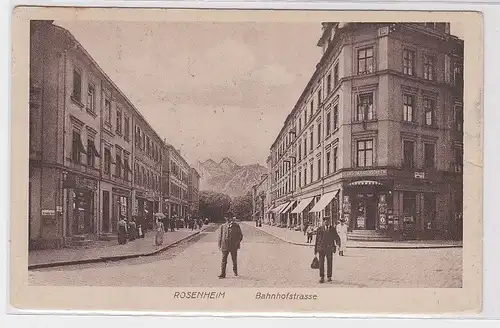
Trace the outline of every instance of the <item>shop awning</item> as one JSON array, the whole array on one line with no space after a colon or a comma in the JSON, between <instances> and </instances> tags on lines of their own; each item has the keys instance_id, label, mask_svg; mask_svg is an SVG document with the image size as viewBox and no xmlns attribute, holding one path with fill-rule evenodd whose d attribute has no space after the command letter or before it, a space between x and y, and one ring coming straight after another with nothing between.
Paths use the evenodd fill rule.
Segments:
<instances>
[{"instance_id":1,"label":"shop awning","mask_svg":"<svg viewBox=\"0 0 500 328\"><path fill-rule=\"evenodd\" d=\"M320 199L313 207L310 211L310 213L319 212L323 210L332 200L334 198L337 196L339 191L335 191L333 192L325 193Z\"/></svg>"},{"instance_id":2,"label":"shop awning","mask_svg":"<svg viewBox=\"0 0 500 328\"><path fill-rule=\"evenodd\" d=\"M282 204L276 207L272 210L274 213L278 213L289 203L284 203L286 204Z\"/></svg>"},{"instance_id":3,"label":"shop awning","mask_svg":"<svg viewBox=\"0 0 500 328\"><path fill-rule=\"evenodd\" d=\"M310 203L314 198L315 197L311 197L300 201L300 202L291 213L301 213Z\"/></svg>"},{"instance_id":4,"label":"shop awning","mask_svg":"<svg viewBox=\"0 0 500 328\"><path fill-rule=\"evenodd\" d=\"M349 183L349 186L382 186L383 184L377 181L369 180L359 180L361 181L356 181Z\"/></svg>"},{"instance_id":5,"label":"shop awning","mask_svg":"<svg viewBox=\"0 0 500 328\"><path fill-rule=\"evenodd\" d=\"M284 214L291 210L293 206L296 202L297 201L292 201L280 212L283 214Z\"/></svg>"}]
</instances>

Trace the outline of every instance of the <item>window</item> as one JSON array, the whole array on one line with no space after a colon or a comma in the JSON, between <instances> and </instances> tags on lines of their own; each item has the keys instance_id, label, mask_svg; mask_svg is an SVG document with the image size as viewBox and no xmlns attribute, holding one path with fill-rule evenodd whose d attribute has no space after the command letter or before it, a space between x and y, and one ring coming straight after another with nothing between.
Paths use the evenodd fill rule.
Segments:
<instances>
[{"instance_id":1,"label":"window","mask_svg":"<svg viewBox=\"0 0 500 328\"><path fill-rule=\"evenodd\" d=\"M414 166L414 141L404 140L403 143L403 167L406 168L413 168Z\"/></svg>"},{"instance_id":2,"label":"window","mask_svg":"<svg viewBox=\"0 0 500 328\"><path fill-rule=\"evenodd\" d=\"M124 117L124 136L125 140L129 141L130 131L130 124L129 117L125 116Z\"/></svg>"},{"instance_id":3,"label":"window","mask_svg":"<svg viewBox=\"0 0 500 328\"><path fill-rule=\"evenodd\" d=\"M333 111L333 129L335 130L337 129L339 125L338 118L338 105L335 105Z\"/></svg>"},{"instance_id":4,"label":"window","mask_svg":"<svg viewBox=\"0 0 500 328\"><path fill-rule=\"evenodd\" d=\"M427 126L431 126L435 124L435 113L434 115L435 109L435 102L433 99L425 98L424 101L425 124Z\"/></svg>"},{"instance_id":5,"label":"window","mask_svg":"<svg viewBox=\"0 0 500 328\"><path fill-rule=\"evenodd\" d=\"M435 57L430 55L424 55L424 79L432 81L436 80L435 79Z\"/></svg>"},{"instance_id":6,"label":"window","mask_svg":"<svg viewBox=\"0 0 500 328\"><path fill-rule=\"evenodd\" d=\"M302 152L301 143L299 140L298 147L298 160L300 161L302 157Z\"/></svg>"},{"instance_id":7,"label":"window","mask_svg":"<svg viewBox=\"0 0 500 328\"><path fill-rule=\"evenodd\" d=\"M339 80L339 76L338 63L336 63L334 67L334 86L336 87L338 84Z\"/></svg>"},{"instance_id":8,"label":"window","mask_svg":"<svg viewBox=\"0 0 500 328\"><path fill-rule=\"evenodd\" d=\"M317 105L319 109L322 99L321 89L319 90L318 91L317 96L318 100L318 104Z\"/></svg>"},{"instance_id":9,"label":"window","mask_svg":"<svg viewBox=\"0 0 500 328\"><path fill-rule=\"evenodd\" d=\"M403 96L403 120L406 122L413 122L414 120L414 96L405 94Z\"/></svg>"},{"instance_id":10,"label":"window","mask_svg":"<svg viewBox=\"0 0 500 328\"><path fill-rule=\"evenodd\" d=\"M455 129L460 132L463 131L463 111L461 106L455 106Z\"/></svg>"},{"instance_id":11,"label":"window","mask_svg":"<svg viewBox=\"0 0 500 328\"><path fill-rule=\"evenodd\" d=\"M105 118L105 123L109 124L107 125L111 124L111 103L109 99L105 99L105 114L104 112Z\"/></svg>"},{"instance_id":12,"label":"window","mask_svg":"<svg viewBox=\"0 0 500 328\"><path fill-rule=\"evenodd\" d=\"M312 151L314 149L313 142L313 129L311 129L310 134L310 150Z\"/></svg>"},{"instance_id":13,"label":"window","mask_svg":"<svg viewBox=\"0 0 500 328\"><path fill-rule=\"evenodd\" d=\"M95 86L91 83L88 84L87 103L87 107L90 111L95 112Z\"/></svg>"},{"instance_id":14,"label":"window","mask_svg":"<svg viewBox=\"0 0 500 328\"><path fill-rule=\"evenodd\" d=\"M318 178L316 179L320 180L321 178L321 158L318 158L317 162L318 172L317 176Z\"/></svg>"},{"instance_id":15,"label":"window","mask_svg":"<svg viewBox=\"0 0 500 328\"><path fill-rule=\"evenodd\" d=\"M79 70L75 69L73 71L73 91L72 96L74 99L75 100L81 103L82 99L82 83L81 74Z\"/></svg>"},{"instance_id":16,"label":"window","mask_svg":"<svg viewBox=\"0 0 500 328\"><path fill-rule=\"evenodd\" d=\"M129 162L128 158L125 157L124 160L124 179L125 181L129 181Z\"/></svg>"},{"instance_id":17,"label":"window","mask_svg":"<svg viewBox=\"0 0 500 328\"><path fill-rule=\"evenodd\" d=\"M332 82L331 79L331 73L329 73L327 77L327 95L329 95L331 91L332 88L330 87L332 86L331 83Z\"/></svg>"},{"instance_id":18,"label":"window","mask_svg":"<svg viewBox=\"0 0 500 328\"><path fill-rule=\"evenodd\" d=\"M299 118L298 123L298 132L302 131L301 130L301 124L302 126L301 122L301 118Z\"/></svg>"},{"instance_id":19,"label":"window","mask_svg":"<svg viewBox=\"0 0 500 328\"><path fill-rule=\"evenodd\" d=\"M104 170L105 174L110 174L111 168L111 154L110 149L106 148L104 152Z\"/></svg>"},{"instance_id":20,"label":"window","mask_svg":"<svg viewBox=\"0 0 500 328\"><path fill-rule=\"evenodd\" d=\"M298 175L298 181L299 189L302 185L302 179L301 170L299 170Z\"/></svg>"},{"instance_id":21,"label":"window","mask_svg":"<svg viewBox=\"0 0 500 328\"><path fill-rule=\"evenodd\" d=\"M327 175L330 174L330 168L331 158L331 154L329 150L326 154L326 173Z\"/></svg>"},{"instance_id":22,"label":"window","mask_svg":"<svg viewBox=\"0 0 500 328\"><path fill-rule=\"evenodd\" d=\"M83 146L81 143L81 137L79 132L75 131L73 131L72 138L72 155L71 160L75 163L81 164L81 153L84 152Z\"/></svg>"},{"instance_id":23,"label":"window","mask_svg":"<svg viewBox=\"0 0 500 328\"><path fill-rule=\"evenodd\" d=\"M304 136L304 158L306 158L307 154L307 132Z\"/></svg>"},{"instance_id":24,"label":"window","mask_svg":"<svg viewBox=\"0 0 500 328\"><path fill-rule=\"evenodd\" d=\"M336 172L338 169L338 148L337 146L333 148L333 172Z\"/></svg>"},{"instance_id":25,"label":"window","mask_svg":"<svg viewBox=\"0 0 500 328\"><path fill-rule=\"evenodd\" d=\"M311 160L310 167L310 182L312 183L314 180L314 165L312 161Z\"/></svg>"},{"instance_id":26,"label":"window","mask_svg":"<svg viewBox=\"0 0 500 328\"><path fill-rule=\"evenodd\" d=\"M458 62L454 61L456 62L453 62L453 85L458 86L462 86L463 82L463 70L462 63Z\"/></svg>"},{"instance_id":27,"label":"window","mask_svg":"<svg viewBox=\"0 0 500 328\"><path fill-rule=\"evenodd\" d=\"M328 136L331 132L331 112L328 112L326 115L326 135Z\"/></svg>"},{"instance_id":28,"label":"window","mask_svg":"<svg viewBox=\"0 0 500 328\"><path fill-rule=\"evenodd\" d=\"M146 143L146 152L149 157L150 153L150 140L148 135L146 138L147 142Z\"/></svg>"},{"instance_id":29,"label":"window","mask_svg":"<svg viewBox=\"0 0 500 328\"><path fill-rule=\"evenodd\" d=\"M120 109L117 109L116 116L116 133L120 135L122 134L122 113Z\"/></svg>"},{"instance_id":30,"label":"window","mask_svg":"<svg viewBox=\"0 0 500 328\"><path fill-rule=\"evenodd\" d=\"M435 146L434 144L426 143L424 145L424 162L425 168L430 169L431 169L435 167Z\"/></svg>"},{"instance_id":31,"label":"window","mask_svg":"<svg viewBox=\"0 0 500 328\"><path fill-rule=\"evenodd\" d=\"M403 213L405 216L414 217L416 216L416 193L414 192L404 192L403 195Z\"/></svg>"},{"instance_id":32,"label":"window","mask_svg":"<svg viewBox=\"0 0 500 328\"><path fill-rule=\"evenodd\" d=\"M311 100L310 107L310 119L312 119L314 111L314 102L315 101Z\"/></svg>"},{"instance_id":33,"label":"window","mask_svg":"<svg viewBox=\"0 0 500 328\"><path fill-rule=\"evenodd\" d=\"M95 148L94 144L94 140L90 139L88 139L87 144L87 165L93 167L95 166L95 155L94 148Z\"/></svg>"},{"instance_id":34,"label":"window","mask_svg":"<svg viewBox=\"0 0 500 328\"><path fill-rule=\"evenodd\" d=\"M304 185L307 185L307 168L308 167L304 166Z\"/></svg>"},{"instance_id":35,"label":"window","mask_svg":"<svg viewBox=\"0 0 500 328\"><path fill-rule=\"evenodd\" d=\"M304 127L307 123L307 109L304 109Z\"/></svg>"},{"instance_id":36,"label":"window","mask_svg":"<svg viewBox=\"0 0 500 328\"><path fill-rule=\"evenodd\" d=\"M371 46L370 48L366 48L358 50L357 56L358 66L358 74L368 74L373 73L373 49Z\"/></svg>"},{"instance_id":37,"label":"window","mask_svg":"<svg viewBox=\"0 0 500 328\"><path fill-rule=\"evenodd\" d=\"M373 166L373 140L360 140L358 141L357 142L357 166L360 167L366 167Z\"/></svg>"},{"instance_id":38,"label":"window","mask_svg":"<svg viewBox=\"0 0 500 328\"><path fill-rule=\"evenodd\" d=\"M116 156L115 172L115 176L117 177L121 177L122 166L121 157L121 151L117 149Z\"/></svg>"},{"instance_id":39,"label":"window","mask_svg":"<svg viewBox=\"0 0 500 328\"><path fill-rule=\"evenodd\" d=\"M144 167L141 167L141 172L142 170L141 177L141 185L142 187L146 187L147 183L147 180L146 171Z\"/></svg>"},{"instance_id":40,"label":"window","mask_svg":"<svg viewBox=\"0 0 500 328\"><path fill-rule=\"evenodd\" d=\"M322 140L321 141L322 131L322 127L321 123L318 123L317 136L318 142L318 146L320 145Z\"/></svg>"},{"instance_id":41,"label":"window","mask_svg":"<svg viewBox=\"0 0 500 328\"><path fill-rule=\"evenodd\" d=\"M371 120L374 118L373 107L373 95L374 94L371 93L367 94L362 94L358 96L357 117L357 121Z\"/></svg>"},{"instance_id":42,"label":"window","mask_svg":"<svg viewBox=\"0 0 500 328\"><path fill-rule=\"evenodd\" d=\"M134 182L135 184L139 184L140 182L139 170L139 166L136 162L134 165Z\"/></svg>"},{"instance_id":43,"label":"window","mask_svg":"<svg viewBox=\"0 0 500 328\"><path fill-rule=\"evenodd\" d=\"M414 52L410 50L405 49L403 52L403 73L407 75L414 75L415 57Z\"/></svg>"}]
</instances>

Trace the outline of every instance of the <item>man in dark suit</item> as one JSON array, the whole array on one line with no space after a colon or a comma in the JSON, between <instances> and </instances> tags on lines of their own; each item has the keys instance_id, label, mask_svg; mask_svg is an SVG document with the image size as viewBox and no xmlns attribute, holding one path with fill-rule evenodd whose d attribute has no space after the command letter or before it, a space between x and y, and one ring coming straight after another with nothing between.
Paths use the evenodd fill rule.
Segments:
<instances>
[{"instance_id":1,"label":"man in dark suit","mask_svg":"<svg viewBox=\"0 0 500 328\"><path fill-rule=\"evenodd\" d=\"M320 277L320 283L324 283L324 268L325 256L327 261L327 278L329 282L332 281L332 277L333 255L336 251L336 245L340 247L341 241L339 236L336 230L332 225L329 217L323 217L323 225L319 227L316 233L316 239L314 253L315 255L319 253Z\"/></svg>"},{"instance_id":2,"label":"man in dark suit","mask_svg":"<svg viewBox=\"0 0 500 328\"><path fill-rule=\"evenodd\" d=\"M221 273L218 277L221 279L225 278L226 274L227 259L230 252L233 265L233 271L235 276L238 276L237 265L237 252L240 247L240 244L243 238L242 232L240 226L234 222L235 218L230 217L226 217L226 223L221 226L219 233L218 246L222 253Z\"/></svg>"}]
</instances>

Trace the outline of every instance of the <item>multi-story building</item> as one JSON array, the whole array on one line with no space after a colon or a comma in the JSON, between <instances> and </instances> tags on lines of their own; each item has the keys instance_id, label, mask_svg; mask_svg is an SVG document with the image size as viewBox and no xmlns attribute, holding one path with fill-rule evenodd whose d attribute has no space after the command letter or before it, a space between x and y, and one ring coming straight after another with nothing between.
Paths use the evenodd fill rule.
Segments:
<instances>
[{"instance_id":1,"label":"multi-story building","mask_svg":"<svg viewBox=\"0 0 500 328\"><path fill-rule=\"evenodd\" d=\"M404 236L415 235L423 237L460 235L462 210L463 96L463 41L450 34L450 25L446 23L323 23L323 31L318 44L323 50L323 55L316 69L271 147L270 188L272 207L270 211L283 224L292 225L307 222L318 224L323 215L336 219L345 218L351 231L368 230L383 235Z\"/></svg>"},{"instance_id":2,"label":"multi-story building","mask_svg":"<svg viewBox=\"0 0 500 328\"><path fill-rule=\"evenodd\" d=\"M264 174L261 179L256 185L252 186L252 205L253 221L264 222L266 215L267 208L266 203L266 199L268 175Z\"/></svg>"},{"instance_id":3,"label":"multi-story building","mask_svg":"<svg viewBox=\"0 0 500 328\"><path fill-rule=\"evenodd\" d=\"M90 241L97 238L113 238L116 234L117 222L121 217L130 221L133 217L153 227L153 213L160 212L162 164L164 143L140 113L87 52L67 30L52 24L52 21L32 21L30 44L30 104L29 197L29 234L30 248L49 248ZM187 175L180 178L187 193ZM190 168L186 169L184 160L175 159L182 162L183 172L190 172Z\"/></svg>"},{"instance_id":4,"label":"multi-story building","mask_svg":"<svg viewBox=\"0 0 500 328\"><path fill-rule=\"evenodd\" d=\"M189 210L189 200L188 189L191 172L191 168L184 158L181 155L180 151L171 145L165 142L163 148L163 179L162 191L163 201L163 211L171 217L175 215L180 218L185 219L191 214Z\"/></svg>"},{"instance_id":5,"label":"multi-story building","mask_svg":"<svg viewBox=\"0 0 500 328\"><path fill-rule=\"evenodd\" d=\"M189 184L188 188L189 202L189 207L190 215L194 216L195 217L199 217L199 199L200 179L200 175L196 169L192 168L190 170Z\"/></svg>"}]
</instances>

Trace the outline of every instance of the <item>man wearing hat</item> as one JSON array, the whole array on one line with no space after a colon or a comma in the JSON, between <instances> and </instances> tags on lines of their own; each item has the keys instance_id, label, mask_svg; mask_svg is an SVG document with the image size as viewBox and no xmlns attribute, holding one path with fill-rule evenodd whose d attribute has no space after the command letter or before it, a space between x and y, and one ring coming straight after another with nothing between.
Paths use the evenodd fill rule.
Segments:
<instances>
[{"instance_id":1,"label":"man wearing hat","mask_svg":"<svg viewBox=\"0 0 500 328\"><path fill-rule=\"evenodd\" d=\"M336 251L336 245L340 247L341 245L341 241L336 229L332 226L331 221L329 217L324 217L322 226L318 228L316 235L316 239L314 253L316 256L319 252L320 278L320 283L324 283L324 268L325 256L327 261L327 278L330 283L332 280L333 252L334 254Z\"/></svg>"},{"instance_id":2,"label":"man wearing hat","mask_svg":"<svg viewBox=\"0 0 500 328\"><path fill-rule=\"evenodd\" d=\"M219 233L218 246L222 253L221 273L218 277L221 279L225 278L226 274L227 259L230 252L233 265L233 271L235 276L238 276L237 263L237 252L240 247L240 244L243 238L242 232L240 226L234 222L236 218L229 216L226 219L226 223L221 226Z\"/></svg>"}]
</instances>

